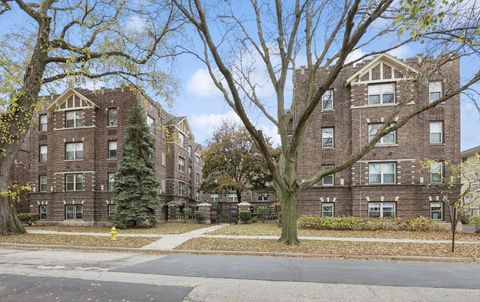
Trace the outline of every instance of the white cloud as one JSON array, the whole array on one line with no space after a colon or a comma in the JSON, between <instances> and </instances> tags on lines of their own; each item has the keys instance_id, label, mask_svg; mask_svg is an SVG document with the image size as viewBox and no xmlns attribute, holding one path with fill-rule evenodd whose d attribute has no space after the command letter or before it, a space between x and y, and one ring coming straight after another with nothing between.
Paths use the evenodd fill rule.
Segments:
<instances>
[{"instance_id":1,"label":"white cloud","mask_svg":"<svg viewBox=\"0 0 480 302\"><path fill-rule=\"evenodd\" d=\"M200 68L193 73L187 82L186 89L189 96L197 97L202 98L218 98L223 97L221 93L215 85L212 80L208 71L208 69L204 68Z\"/></svg>"},{"instance_id":2,"label":"white cloud","mask_svg":"<svg viewBox=\"0 0 480 302\"><path fill-rule=\"evenodd\" d=\"M104 81L96 79L90 79L86 78L84 82L79 84L78 86L81 88L83 88L91 90L96 90L107 86L107 85Z\"/></svg>"},{"instance_id":3,"label":"white cloud","mask_svg":"<svg viewBox=\"0 0 480 302\"><path fill-rule=\"evenodd\" d=\"M362 57L367 54L366 52L361 49L356 49L348 55L345 61L347 63L354 61Z\"/></svg>"},{"instance_id":4,"label":"white cloud","mask_svg":"<svg viewBox=\"0 0 480 302\"><path fill-rule=\"evenodd\" d=\"M145 31L144 30L146 26L146 20L140 16L138 15L133 15L129 17L126 24L126 29L133 32L139 33L143 31Z\"/></svg>"},{"instance_id":5,"label":"white cloud","mask_svg":"<svg viewBox=\"0 0 480 302\"><path fill-rule=\"evenodd\" d=\"M403 59L406 58L412 57L413 53L411 49L406 45L403 45L387 53L395 57Z\"/></svg>"}]
</instances>

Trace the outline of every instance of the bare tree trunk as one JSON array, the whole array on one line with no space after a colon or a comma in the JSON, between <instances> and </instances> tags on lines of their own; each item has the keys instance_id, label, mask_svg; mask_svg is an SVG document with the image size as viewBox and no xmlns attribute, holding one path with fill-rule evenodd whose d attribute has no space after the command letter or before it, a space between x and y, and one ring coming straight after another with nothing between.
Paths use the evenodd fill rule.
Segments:
<instances>
[{"instance_id":1,"label":"bare tree trunk","mask_svg":"<svg viewBox=\"0 0 480 302\"><path fill-rule=\"evenodd\" d=\"M454 206L450 206L451 225L452 237L451 248L451 252L454 253L455 251L455 236L457 225L457 220L458 222L457 215L458 217L457 208Z\"/></svg>"},{"instance_id":2,"label":"bare tree trunk","mask_svg":"<svg viewBox=\"0 0 480 302\"><path fill-rule=\"evenodd\" d=\"M16 212L15 205L8 196L4 195L0 195L0 235L5 235L25 233L25 230L17 217ZM4 176L0 176L0 191L7 191L8 187L8 177Z\"/></svg>"},{"instance_id":3,"label":"bare tree trunk","mask_svg":"<svg viewBox=\"0 0 480 302\"><path fill-rule=\"evenodd\" d=\"M285 244L290 245L295 245L299 244L297 233L297 207L298 197L296 192L286 192L282 191L278 197L281 203L282 223L282 233L279 241Z\"/></svg>"}]
</instances>

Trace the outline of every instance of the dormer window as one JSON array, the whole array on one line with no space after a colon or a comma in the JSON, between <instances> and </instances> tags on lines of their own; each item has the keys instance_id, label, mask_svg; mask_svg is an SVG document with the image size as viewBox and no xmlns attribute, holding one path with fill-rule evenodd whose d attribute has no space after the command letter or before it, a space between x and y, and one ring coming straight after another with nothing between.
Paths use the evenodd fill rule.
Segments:
<instances>
[{"instance_id":1,"label":"dormer window","mask_svg":"<svg viewBox=\"0 0 480 302\"><path fill-rule=\"evenodd\" d=\"M65 116L65 128L76 128L83 127L84 125L84 114L83 110L75 110L73 111L66 111Z\"/></svg>"},{"instance_id":2,"label":"dormer window","mask_svg":"<svg viewBox=\"0 0 480 302\"><path fill-rule=\"evenodd\" d=\"M395 103L395 83L386 83L384 84L376 84L368 85L368 105L385 104L391 104Z\"/></svg>"}]
</instances>

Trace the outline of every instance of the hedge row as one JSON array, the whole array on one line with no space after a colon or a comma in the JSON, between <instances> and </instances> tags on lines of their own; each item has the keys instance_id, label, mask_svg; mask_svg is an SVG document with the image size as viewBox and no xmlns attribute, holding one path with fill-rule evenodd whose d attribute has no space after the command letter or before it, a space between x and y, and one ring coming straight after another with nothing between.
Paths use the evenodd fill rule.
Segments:
<instances>
[{"instance_id":1,"label":"hedge row","mask_svg":"<svg viewBox=\"0 0 480 302\"><path fill-rule=\"evenodd\" d=\"M396 230L419 231L433 231L441 229L440 225L437 222L433 221L426 217L419 217L406 219L402 218L361 218L345 216L347 217L331 217L309 216L303 216L299 218L298 223L299 228L307 229L326 230Z\"/></svg>"}]
</instances>

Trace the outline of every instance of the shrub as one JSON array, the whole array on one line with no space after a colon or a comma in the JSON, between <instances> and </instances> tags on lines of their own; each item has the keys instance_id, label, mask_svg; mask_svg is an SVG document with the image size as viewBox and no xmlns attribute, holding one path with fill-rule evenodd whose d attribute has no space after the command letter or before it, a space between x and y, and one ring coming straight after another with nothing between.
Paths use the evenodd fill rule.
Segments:
<instances>
[{"instance_id":1,"label":"shrub","mask_svg":"<svg viewBox=\"0 0 480 302\"><path fill-rule=\"evenodd\" d=\"M478 233L480 233L480 216L473 216L469 218L469 223L475 226L475 231Z\"/></svg>"},{"instance_id":2,"label":"shrub","mask_svg":"<svg viewBox=\"0 0 480 302\"><path fill-rule=\"evenodd\" d=\"M419 231L430 231L439 230L440 226L435 222L426 217L417 217L408 219L396 218L361 218L345 216L346 217L331 217L309 216L301 216L298 221L298 227L306 229L329 230L396 230Z\"/></svg>"},{"instance_id":3,"label":"shrub","mask_svg":"<svg viewBox=\"0 0 480 302\"><path fill-rule=\"evenodd\" d=\"M31 225L38 220L39 220L39 215L35 213L19 213L18 216L19 220L23 223L26 224Z\"/></svg>"},{"instance_id":4,"label":"shrub","mask_svg":"<svg viewBox=\"0 0 480 302\"><path fill-rule=\"evenodd\" d=\"M248 222L249 221L252 219L252 213L249 211L241 211L243 212L239 212L239 217L240 221L244 222Z\"/></svg>"},{"instance_id":5,"label":"shrub","mask_svg":"<svg viewBox=\"0 0 480 302\"><path fill-rule=\"evenodd\" d=\"M198 223L201 223L205 221L207 217L204 212L197 211L194 216Z\"/></svg>"}]
</instances>

